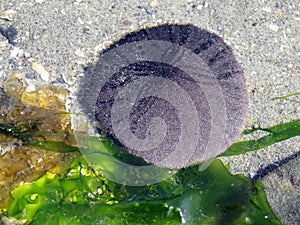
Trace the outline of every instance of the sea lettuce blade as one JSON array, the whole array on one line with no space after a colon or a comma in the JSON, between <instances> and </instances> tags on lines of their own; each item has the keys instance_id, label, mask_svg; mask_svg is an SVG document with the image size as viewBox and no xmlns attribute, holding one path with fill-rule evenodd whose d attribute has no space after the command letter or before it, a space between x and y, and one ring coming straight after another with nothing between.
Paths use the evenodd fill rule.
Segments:
<instances>
[{"instance_id":1,"label":"sea lettuce blade","mask_svg":"<svg viewBox=\"0 0 300 225\"><path fill-rule=\"evenodd\" d=\"M101 176L97 176L84 165L84 161L81 157L81 163L75 162L68 176L61 176L47 175L33 183L21 186L12 192L12 199L8 211L9 215L22 219L26 218L32 224L56 225L61 224L132 224L204 224L217 225L226 224L230 225L245 224L280 225L281 223L272 211L268 203L260 181L252 181L242 175L232 175L219 159L215 159L204 171L199 171L199 166L188 167L179 171L174 177L156 184L142 187L126 186L108 181ZM91 183L94 178L105 191L94 199L89 197L95 187ZM38 194L39 202L28 201L29 196ZM81 175L84 169L84 180ZM23 212L26 207L26 213Z\"/></svg>"}]
</instances>

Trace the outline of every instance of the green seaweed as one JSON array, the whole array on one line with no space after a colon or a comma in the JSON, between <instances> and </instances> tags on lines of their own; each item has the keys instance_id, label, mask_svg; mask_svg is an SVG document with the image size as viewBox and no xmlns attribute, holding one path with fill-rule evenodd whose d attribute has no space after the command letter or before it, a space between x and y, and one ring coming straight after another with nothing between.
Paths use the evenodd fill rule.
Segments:
<instances>
[{"instance_id":1,"label":"green seaweed","mask_svg":"<svg viewBox=\"0 0 300 225\"><path fill-rule=\"evenodd\" d=\"M67 173L60 176L52 174L47 174L31 184L23 184L12 192L7 211L8 216L28 220L28 224L43 224L47 225L66 224L197 224L226 224L230 225L239 224L282 224L273 212L269 205L261 182L251 180L242 175L231 175L228 167L224 166L219 159L215 159L203 170L198 166L192 166L180 170L171 177L161 182L145 186L130 186L113 182L105 178L103 171L108 169L112 173L127 176L126 171L121 170L115 162L108 160L112 157L129 164L141 166L148 165L145 161L121 149L109 139L87 136L88 149L84 153L85 157L95 158L97 162L97 167L91 166L81 157L75 161ZM257 128L243 131L244 136L260 130L269 133L261 138L254 140L237 142L221 155L226 156L240 154L264 148L278 142L300 135L300 119L268 128ZM61 152L77 152L79 148L62 142L38 140L32 131L40 121L35 121L30 123L17 126L0 123L0 133L21 139L25 144L42 148L47 150Z\"/></svg>"},{"instance_id":2,"label":"green seaweed","mask_svg":"<svg viewBox=\"0 0 300 225\"><path fill-rule=\"evenodd\" d=\"M289 95L280 96L273 98L273 100L280 99L284 99L295 96L300 95L300 92L295 92L297 93L287 94Z\"/></svg>"},{"instance_id":3,"label":"green seaweed","mask_svg":"<svg viewBox=\"0 0 300 225\"><path fill-rule=\"evenodd\" d=\"M63 142L55 141L40 141L35 139L32 139L26 143L32 146L38 147L45 150L58 152L62 153L73 152L79 152L79 148L75 146L69 145Z\"/></svg>"},{"instance_id":4,"label":"green seaweed","mask_svg":"<svg viewBox=\"0 0 300 225\"><path fill-rule=\"evenodd\" d=\"M42 121L32 121L32 122L25 124L15 125L11 125L3 123L0 123L0 133L20 139L25 145L33 146L38 147L45 150L58 152L62 153L73 152L79 152L79 148L78 147L69 145L63 142L57 141L45 141L37 140L39 139L35 136L35 132L33 132L34 127L37 125L42 123Z\"/></svg>"},{"instance_id":5,"label":"green seaweed","mask_svg":"<svg viewBox=\"0 0 300 225\"><path fill-rule=\"evenodd\" d=\"M200 171L198 166L182 169L171 178L156 184L136 187L118 184L107 180L91 168L83 159L79 158L73 164L68 173L61 176L48 174L31 184L26 184L19 187L12 192L12 198L8 210L8 215L21 219L27 219L29 225L40 224L46 225L67 224L150 224L223 224L255 224L272 225L281 224L272 211L267 201L262 185L260 181L252 181L242 175L232 175L219 159L215 159L205 171Z\"/></svg>"},{"instance_id":6,"label":"green seaweed","mask_svg":"<svg viewBox=\"0 0 300 225\"><path fill-rule=\"evenodd\" d=\"M244 131L244 134L249 134L258 130L269 132L270 133L258 139L254 140L241 141L233 144L223 153L219 155L222 156L229 156L241 154L252 151L259 150L274 144L288 139L300 135L300 119L274 126L266 129L264 128L255 128L251 130L248 130Z\"/></svg>"},{"instance_id":7,"label":"green seaweed","mask_svg":"<svg viewBox=\"0 0 300 225\"><path fill-rule=\"evenodd\" d=\"M281 124L268 128L262 128L260 127L242 131L244 135L247 135L257 131L264 131L270 133L258 139L237 142L230 146L226 151L218 156L229 156L243 154L247 152L258 150L269 146L274 144L300 135L300 119L292 121ZM28 124L23 124L18 126L14 126L2 123L0 123L0 133L10 136L16 137L22 140L25 144L38 147L46 150L60 152L64 153L69 152L80 152L78 147L69 145L62 142L54 141L40 141L36 139L31 131L32 127L41 122L39 121L34 121ZM114 147L110 143L108 139L103 138L98 140L102 145L106 145L106 151L115 151ZM123 151L114 156L121 158L127 152Z\"/></svg>"},{"instance_id":8,"label":"green seaweed","mask_svg":"<svg viewBox=\"0 0 300 225\"><path fill-rule=\"evenodd\" d=\"M274 144L300 135L300 119L292 121L281 124L268 128L262 128L260 127L242 131L244 135L247 135L257 131L264 131L270 133L258 139L237 142L230 146L226 151L218 156L229 156L243 154L248 152L257 150L262 149ZM16 126L0 123L0 133L10 136L16 137L22 140L25 144L41 148L46 150L60 152L64 153L69 152L78 152L80 151L78 147L69 145L65 143L56 141L41 141L35 138L33 132L31 132L32 127L40 123L40 121L33 121L33 122ZM111 145L109 140L103 138L96 141L103 143L101 144L106 146L106 151L115 151L113 145ZM113 157L122 158L126 152L123 151L119 153Z\"/></svg>"}]
</instances>

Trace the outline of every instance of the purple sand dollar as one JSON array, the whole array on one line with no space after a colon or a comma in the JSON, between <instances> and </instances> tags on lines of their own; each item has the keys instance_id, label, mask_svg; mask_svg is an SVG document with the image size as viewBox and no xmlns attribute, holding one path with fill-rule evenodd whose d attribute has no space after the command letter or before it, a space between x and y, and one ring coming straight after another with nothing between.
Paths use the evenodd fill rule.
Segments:
<instances>
[{"instance_id":1,"label":"purple sand dollar","mask_svg":"<svg viewBox=\"0 0 300 225\"><path fill-rule=\"evenodd\" d=\"M103 132L114 139L129 152L142 158L147 161L160 167L171 168L181 168L215 157L227 149L232 143L238 139L244 127L246 120L248 101L244 75L229 46L217 35L191 25L180 25L166 24L160 26L144 29L130 33L99 54L99 60L90 70L80 94L82 107L92 116L93 120L98 121Z\"/></svg>"}]
</instances>

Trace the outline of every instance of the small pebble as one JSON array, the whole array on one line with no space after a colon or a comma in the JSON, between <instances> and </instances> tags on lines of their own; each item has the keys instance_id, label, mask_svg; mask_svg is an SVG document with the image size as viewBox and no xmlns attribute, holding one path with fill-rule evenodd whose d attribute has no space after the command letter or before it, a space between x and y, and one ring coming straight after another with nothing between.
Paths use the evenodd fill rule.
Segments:
<instances>
[{"instance_id":1,"label":"small pebble","mask_svg":"<svg viewBox=\"0 0 300 225\"><path fill-rule=\"evenodd\" d=\"M279 29L279 27L275 24L270 24L269 27L271 30L277 32Z\"/></svg>"},{"instance_id":2,"label":"small pebble","mask_svg":"<svg viewBox=\"0 0 300 225\"><path fill-rule=\"evenodd\" d=\"M86 34L90 34L90 28L88 27L84 27L82 30L83 33Z\"/></svg>"},{"instance_id":3,"label":"small pebble","mask_svg":"<svg viewBox=\"0 0 300 225\"><path fill-rule=\"evenodd\" d=\"M32 92L36 90L36 88L34 84L31 83L30 82L26 88L26 92Z\"/></svg>"},{"instance_id":4,"label":"small pebble","mask_svg":"<svg viewBox=\"0 0 300 225\"><path fill-rule=\"evenodd\" d=\"M132 23L130 21L126 19L127 20L123 20L123 24L128 26L129 25Z\"/></svg>"},{"instance_id":5,"label":"small pebble","mask_svg":"<svg viewBox=\"0 0 300 225\"><path fill-rule=\"evenodd\" d=\"M18 47L13 47L13 48L10 53L10 57L12 58L16 58L21 56L23 54L23 50L22 50Z\"/></svg>"},{"instance_id":6,"label":"small pebble","mask_svg":"<svg viewBox=\"0 0 300 225\"><path fill-rule=\"evenodd\" d=\"M4 40L6 41L0 41L0 48L2 49L7 47L8 45L8 40Z\"/></svg>"},{"instance_id":7,"label":"small pebble","mask_svg":"<svg viewBox=\"0 0 300 225\"><path fill-rule=\"evenodd\" d=\"M252 172L249 174L251 179L255 177L256 173Z\"/></svg>"},{"instance_id":8,"label":"small pebble","mask_svg":"<svg viewBox=\"0 0 300 225\"><path fill-rule=\"evenodd\" d=\"M197 6L196 9L198 10L202 10L203 9L203 5L201 4Z\"/></svg>"},{"instance_id":9,"label":"small pebble","mask_svg":"<svg viewBox=\"0 0 300 225\"><path fill-rule=\"evenodd\" d=\"M43 65L38 62L32 62L31 65L33 70L38 73L43 81L48 82L50 77L50 75L46 69L45 69Z\"/></svg>"},{"instance_id":10,"label":"small pebble","mask_svg":"<svg viewBox=\"0 0 300 225\"><path fill-rule=\"evenodd\" d=\"M79 24L83 25L84 23L85 22L81 20L83 19L78 18L77 21L78 19Z\"/></svg>"},{"instance_id":11,"label":"small pebble","mask_svg":"<svg viewBox=\"0 0 300 225\"><path fill-rule=\"evenodd\" d=\"M25 76L27 79L36 79L37 78L35 74L33 73L26 73Z\"/></svg>"},{"instance_id":12,"label":"small pebble","mask_svg":"<svg viewBox=\"0 0 300 225\"><path fill-rule=\"evenodd\" d=\"M32 62L31 65L33 70L39 74L47 72L43 65L41 63L37 62Z\"/></svg>"},{"instance_id":13,"label":"small pebble","mask_svg":"<svg viewBox=\"0 0 300 225\"><path fill-rule=\"evenodd\" d=\"M154 0L150 2L150 6L153 7L157 7L158 3L158 1L156 0Z\"/></svg>"},{"instance_id":14,"label":"small pebble","mask_svg":"<svg viewBox=\"0 0 300 225\"><path fill-rule=\"evenodd\" d=\"M58 83L63 84L65 83L64 79L60 76L58 76L56 80Z\"/></svg>"},{"instance_id":15,"label":"small pebble","mask_svg":"<svg viewBox=\"0 0 300 225\"><path fill-rule=\"evenodd\" d=\"M24 57L26 58L30 58L31 56L31 54L27 52L24 52Z\"/></svg>"},{"instance_id":16,"label":"small pebble","mask_svg":"<svg viewBox=\"0 0 300 225\"><path fill-rule=\"evenodd\" d=\"M18 31L17 33L17 31L13 26L9 26L6 31L5 34L6 32L6 38L8 39L9 43L13 44L14 40L16 39Z\"/></svg>"},{"instance_id":17,"label":"small pebble","mask_svg":"<svg viewBox=\"0 0 300 225\"><path fill-rule=\"evenodd\" d=\"M263 7L262 10L266 12L271 13L272 11L273 10L269 7Z\"/></svg>"},{"instance_id":18,"label":"small pebble","mask_svg":"<svg viewBox=\"0 0 300 225\"><path fill-rule=\"evenodd\" d=\"M50 76L51 75L47 72L45 73L41 73L40 75L42 80L46 82L49 82Z\"/></svg>"},{"instance_id":19,"label":"small pebble","mask_svg":"<svg viewBox=\"0 0 300 225\"><path fill-rule=\"evenodd\" d=\"M15 62L13 61L15 60L9 59L8 63L9 61L9 65L10 69L14 70L17 66Z\"/></svg>"},{"instance_id":20,"label":"small pebble","mask_svg":"<svg viewBox=\"0 0 300 225\"><path fill-rule=\"evenodd\" d=\"M18 12L14 10L7 10L3 12L2 13L0 17L0 19L3 19L9 21L13 21L13 16Z\"/></svg>"},{"instance_id":21,"label":"small pebble","mask_svg":"<svg viewBox=\"0 0 300 225\"><path fill-rule=\"evenodd\" d=\"M85 57L84 51L83 53L80 49L76 49L74 52L74 56L75 55L79 57L83 57L81 58Z\"/></svg>"},{"instance_id":22,"label":"small pebble","mask_svg":"<svg viewBox=\"0 0 300 225\"><path fill-rule=\"evenodd\" d=\"M154 11L150 8L143 8L145 12L151 15L153 12Z\"/></svg>"}]
</instances>

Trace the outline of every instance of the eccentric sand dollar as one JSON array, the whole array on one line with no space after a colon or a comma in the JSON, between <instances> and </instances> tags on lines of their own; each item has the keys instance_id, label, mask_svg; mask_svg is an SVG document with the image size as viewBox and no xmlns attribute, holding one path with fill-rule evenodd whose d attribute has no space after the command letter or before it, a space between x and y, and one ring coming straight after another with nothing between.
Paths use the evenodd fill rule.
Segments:
<instances>
[{"instance_id":1,"label":"eccentric sand dollar","mask_svg":"<svg viewBox=\"0 0 300 225\"><path fill-rule=\"evenodd\" d=\"M218 35L196 27L192 25L182 25L166 24L160 26L144 29L130 33L100 53L99 59L90 71L82 96L84 96L82 103L88 112L92 114L93 119L99 122L102 131L114 139L129 152L140 157L149 162L161 167L172 168L181 168L215 157L227 149L240 135L245 123L247 111L247 95L244 76L241 68L234 56L232 50Z\"/></svg>"}]
</instances>

